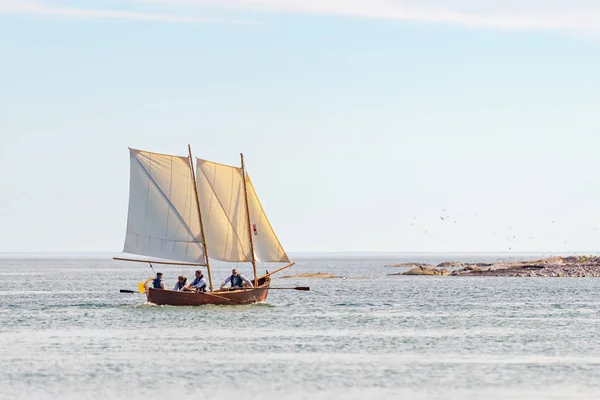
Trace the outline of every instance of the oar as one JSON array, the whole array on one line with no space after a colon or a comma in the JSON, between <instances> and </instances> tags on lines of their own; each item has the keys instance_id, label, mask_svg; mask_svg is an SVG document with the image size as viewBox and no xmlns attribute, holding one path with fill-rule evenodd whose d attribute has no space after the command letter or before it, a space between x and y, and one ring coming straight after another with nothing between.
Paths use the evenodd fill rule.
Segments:
<instances>
[{"instance_id":1,"label":"oar","mask_svg":"<svg viewBox=\"0 0 600 400\"><path fill-rule=\"evenodd\" d=\"M221 296L204 292L196 292L204 295L216 297L224 300L238 304L242 304L232 299L231 299ZM136 291L130 290L122 289L121 288L120 293L137 293Z\"/></svg>"},{"instance_id":2,"label":"oar","mask_svg":"<svg viewBox=\"0 0 600 400\"><path fill-rule=\"evenodd\" d=\"M153 280L153 278L149 278L144 282L138 282L138 291L129 290L125 289L121 289L120 292L121 293L145 293L146 288L145 290L147 284L151 281Z\"/></svg>"},{"instance_id":3,"label":"oar","mask_svg":"<svg viewBox=\"0 0 600 400\"><path fill-rule=\"evenodd\" d=\"M268 290L292 290L309 291L310 289L310 287L294 287L292 288L271 288Z\"/></svg>"},{"instance_id":4,"label":"oar","mask_svg":"<svg viewBox=\"0 0 600 400\"><path fill-rule=\"evenodd\" d=\"M215 297L226 300L227 301L232 302L238 304L242 304L239 302L234 300L221 296L205 292L204 292L199 291L195 293L198 293L206 295Z\"/></svg>"}]
</instances>

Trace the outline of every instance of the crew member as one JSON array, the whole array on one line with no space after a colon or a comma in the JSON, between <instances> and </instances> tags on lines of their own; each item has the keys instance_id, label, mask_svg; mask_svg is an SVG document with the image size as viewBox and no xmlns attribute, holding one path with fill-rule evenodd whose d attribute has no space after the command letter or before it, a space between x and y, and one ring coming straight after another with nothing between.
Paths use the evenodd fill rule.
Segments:
<instances>
[{"instance_id":1,"label":"crew member","mask_svg":"<svg viewBox=\"0 0 600 400\"><path fill-rule=\"evenodd\" d=\"M177 291L181 291L189 289L189 282L188 282L186 277L181 275L181 276L178 277L178 280L173 289L173 290Z\"/></svg>"},{"instance_id":2,"label":"crew member","mask_svg":"<svg viewBox=\"0 0 600 400\"><path fill-rule=\"evenodd\" d=\"M189 287L191 291L192 290L204 292L208 291L207 290L207 282L202 273L201 270L196 270L195 273L195 278L191 283Z\"/></svg>"},{"instance_id":3,"label":"crew member","mask_svg":"<svg viewBox=\"0 0 600 400\"><path fill-rule=\"evenodd\" d=\"M222 290L227 283L231 283L231 288L242 288L244 287L244 283L248 285L249 287L253 287L252 283L246 278L242 275L238 273L237 269L233 269L232 271L232 275L225 280L221 285Z\"/></svg>"},{"instance_id":4,"label":"crew member","mask_svg":"<svg viewBox=\"0 0 600 400\"><path fill-rule=\"evenodd\" d=\"M163 280L162 279L163 274L160 272L159 271L156 275L156 278L152 281L153 283L153 288L158 289L165 289L166 291L166 286Z\"/></svg>"}]
</instances>

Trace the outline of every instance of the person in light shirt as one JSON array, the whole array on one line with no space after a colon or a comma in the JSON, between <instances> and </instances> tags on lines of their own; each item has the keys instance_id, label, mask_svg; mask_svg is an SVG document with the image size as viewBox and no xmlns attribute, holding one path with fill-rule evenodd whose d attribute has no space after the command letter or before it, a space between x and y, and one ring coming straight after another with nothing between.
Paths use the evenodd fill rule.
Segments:
<instances>
[{"instance_id":1,"label":"person in light shirt","mask_svg":"<svg viewBox=\"0 0 600 400\"><path fill-rule=\"evenodd\" d=\"M242 288L244 287L244 283L248 285L249 287L253 287L252 283L246 278L242 275L238 273L237 269L233 269L232 271L232 275L225 280L221 285L222 290L227 283L231 283L231 288Z\"/></svg>"},{"instance_id":2,"label":"person in light shirt","mask_svg":"<svg viewBox=\"0 0 600 400\"><path fill-rule=\"evenodd\" d=\"M202 273L201 270L196 270L195 273L195 278L191 283L189 287L189 290L204 292L208 291L207 290L207 282Z\"/></svg>"},{"instance_id":3,"label":"person in light shirt","mask_svg":"<svg viewBox=\"0 0 600 400\"><path fill-rule=\"evenodd\" d=\"M189 282L188 282L186 277L184 276L180 276L179 275L178 280L173 289L173 290L178 291L183 291L188 289L189 287Z\"/></svg>"}]
</instances>

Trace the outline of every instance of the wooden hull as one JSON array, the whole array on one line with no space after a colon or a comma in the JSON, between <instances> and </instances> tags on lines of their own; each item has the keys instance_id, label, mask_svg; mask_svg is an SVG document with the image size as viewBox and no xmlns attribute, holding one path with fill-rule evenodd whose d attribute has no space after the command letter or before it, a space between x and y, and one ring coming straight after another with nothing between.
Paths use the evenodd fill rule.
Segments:
<instances>
[{"instance_id":1,"label":"wooden hull","mask_svg":"<svg viewBox=\"0 0 600 400\"><path fill-rule=\"evenodd\" d=\"M241 305L262 302L266 301L270 284L270 279L262 279L259 282L260 285L256 288L242 289L238 290L207 292L201 293L182 291L178 291L148 288L146 293L148 302L159 305L184 306L217 305Z\"/></svg>"}]
</instances>

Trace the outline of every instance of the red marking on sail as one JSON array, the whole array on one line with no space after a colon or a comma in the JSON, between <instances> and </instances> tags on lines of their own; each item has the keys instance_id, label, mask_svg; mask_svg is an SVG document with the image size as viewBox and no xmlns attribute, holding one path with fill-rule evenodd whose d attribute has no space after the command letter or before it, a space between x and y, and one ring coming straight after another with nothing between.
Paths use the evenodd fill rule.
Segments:
<instances>
[{"instance_id":1,"label":"red marking on sail","mask_svg":"<svg viewBox=\"0 0 600 400\"><path fill-rule=\"evenodd\" d=\"M257 235L257 229L256 224L253 224L253 227L254 235Z\"/></svg>"}]
</instances>

